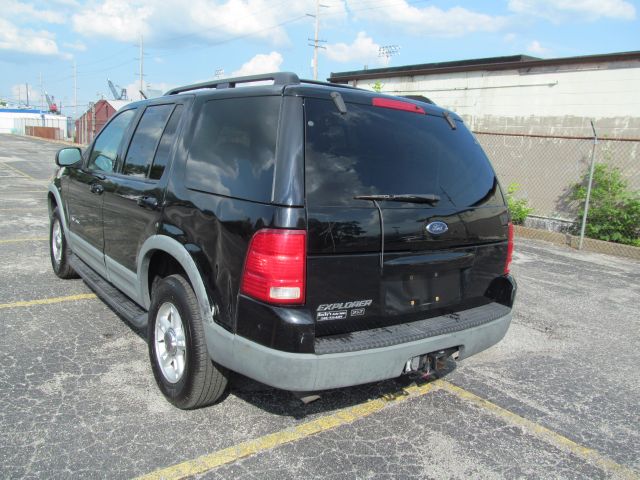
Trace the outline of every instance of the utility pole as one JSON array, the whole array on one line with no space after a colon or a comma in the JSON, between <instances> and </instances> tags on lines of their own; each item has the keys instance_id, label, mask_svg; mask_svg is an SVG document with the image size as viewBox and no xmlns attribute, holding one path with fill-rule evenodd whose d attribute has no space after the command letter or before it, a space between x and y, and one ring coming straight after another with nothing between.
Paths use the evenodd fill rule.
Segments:
<instances>
[{"instance_id":1,"label":"utility pole","mask_svg":"<svg viewBox=\"0 0 640 480\"><path fill-rule=\"evenodd\" d=\"M40 80L40 111L42 112L44 109L44 104L43 106L44 98L43 81L42 77L42 73L40 72L39 76Z\"/></svg>"},{"instance_id":2,"label":"utility pole","mask_svg":"<svg viewBox=\"0 0 640 480\"><path fill-rule=\"evenodd\" d=\"M74 60L73 68L74 84L74 119L77 118L77 108L78 104L77 99L77 65L75 59Z\"/></svg>"},{"instance_id":3,"label":"utility pole","mask_svg":"<svg viewBox=\"0 0 640 480\"><path fill-rule=\"evenodd\" d=\"M139 72L140 80L140 89L141 95L143 91L144 93L144 85L143 76L144 78L143 69L143 57L144 53L143 48L143 36L141 32L140 37L140 74Z\"/></svg>"},{"instance_id":4,"label":"utility pole","mask_svg":"<svg viewBox=\"0 0 640 480\"><path fill-rule=\"evenodd\" d=\"M308 16L315 17L315 32L314 39L309 39L307 40L314 42L308 45L314 47L313 72L314 80L317 80L318 76L318 48L327 48L319 45L322 42L326 42L326 40L319 40L319 26L320 6L325 8L328 6L320 4L320 0L316 0L316 11L315 15L307 14Z\"/></svg>"},{"instance_id":5,"label":"utility pole","mask_svg":"<svg viewBox=\"0 0 640 480\"><path fill-rule=\"evenodd\" d=\"M26 103L27 109L29 106L29 89L28 82L25 82L26 90Z\"/></svg>"},{"instance_id":6,"label":"utility pole","mask_svg":"<svg viewBox=\"0 0 640 480\"><path fill-rule=\"evenodd\" d=\"M379 47L379 51L378 56L385 59L385 66L389 65L391 57L396 56L394 55L399 55L400 47L399 45L388 45Z\"/></svg>"}]
</instances>

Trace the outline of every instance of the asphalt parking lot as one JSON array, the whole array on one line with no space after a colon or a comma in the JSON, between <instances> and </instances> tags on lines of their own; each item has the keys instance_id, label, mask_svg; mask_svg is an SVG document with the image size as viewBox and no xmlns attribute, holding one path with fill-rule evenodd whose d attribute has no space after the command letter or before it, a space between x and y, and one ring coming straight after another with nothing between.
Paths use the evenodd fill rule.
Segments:
<instances>
[{"instance_id":1,"label":"asphalt parking lot","mask_svg":"<svg viewBox=\"0 0 640 480\"><path fill-rule=\"evenodd\" d=\"M53 156L60 145L9 135L0 135L0 312L3 316L0 343L0 478L131 478L146 475L150 478L260 478L640 478L640 262L518 239L512 270L519 284L513 323L505 339L495 347L451 367L444 377L427 381L397 380L328 392L317 401L306 406L288 392L275 390L236 375L225 401L211 407L185 413L167 404L155 385L148 360L144 333L135 330L97 299L81 280L60 281L52 272L49 261L46 186L54 168Z\"/></svg>"}]
</instances>

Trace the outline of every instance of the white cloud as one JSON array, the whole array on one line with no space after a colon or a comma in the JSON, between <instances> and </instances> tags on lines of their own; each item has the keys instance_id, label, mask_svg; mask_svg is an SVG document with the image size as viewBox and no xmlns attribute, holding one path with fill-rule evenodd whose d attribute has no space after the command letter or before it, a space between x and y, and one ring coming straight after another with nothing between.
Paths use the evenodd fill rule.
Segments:
<instances>
[{"instance_id":1,"label":"white cloud","mask_svg":"<svg viewBox=\"0 0 640 480\"><path fill-rule=\"evenodd\" d=\"M357 62L363 64L385 64L384 59L378 56L380 45L374 42L372 38L367 36L366 32L362 31L357 34L355 39L351 44L339 43L326 45L326 50L323 51L330 60L342 63L353 63Z\"/></svg>"},{"instance_id":2,"label":"white cloud","mask_svg":"<svg viewBox=\"0 0 640 480\"><path fill-rule=\"evenodd\" d=\"M48 0L51 2L62 6L79 7L80 5L78 1L76 0Z\"/></svg>"},{"instance_id":3,"label":"white cloud","mask_svg":"<svg viewBox=\"0 0 640 480\"><path fill-rule=\"evenodd\" d=\"M69 42L64 42L62 47L78 51L86 51L87 49L86 45L81 42L75 42L73 43Z\"/></svg>"},{"instance_id":4,"label":"white cloud","mask_svg":"<svg viewBox=\"0 0 640 480\"><path fill-rule=\"evenodd\" d=\"M622 20L631 20L635 19L636 11L633 4L624 0L509 0L508 6L509 10L516 13L541 17L546 18L555 22L572 18L579 17L589 20L596 20L602 18L608 18Z\"/></svg>"},{"instance_id":5,"label":"white cloud","mask_svg":"<svg viewBox=\"0 0 640 480\"><path fill-rule=\"evenodd\" d=\"M508 34L504 35L503 40L507 43L512 43L517 39L517 35L514 33L506 33Z\"/></svg>"},{"instance_id":6,"label":"white cloud","mask_svg":"<svg viewBox=\"0 0 640 480\"><path fill-rule=\"evenodd\" d=\"M303 21L306 13L315 11L315 0L303 0L296 2L275 2L268 0L92 0L71 18L74 30L86 36L100 35L124 42L136 41L142 32L146 43L171 48L197 44L209 45L213 42L224 42L234 38L244 38L251 37L265 40L274 45L282 45L289 41L284 25L295 21ZM331 15L322 22L334 21L344 16L344 3L339 0L324 0L323 4L329 4Z\"/></svg>"},{"instance_id":7,"label":"white cloud","mask_svg":"<svg viewBox=\"0 0 640 480\"><path fill-rule=\"evenodd\" d=\"M21 29L7 20L0 18L0 51L16 52L36 55L49 56L66 56L61 54L56 43L54 34L44 30L37 31L26 29Z\"/></svg>"},{"instance_id":8,"label":"white cloud","mask_svg":"<svg viewBox=\"0 0 640 480\"><path fill-rule=\"evenodd\" d=\"M262 74L280 71L280 67L283 61L282 55L279 52L273 51L267 55L268 54L260 54L256 55L231 74L232 77L250 75Z\"/></svg>"},{"instance_id":9,"label":"white cloud","mask_svg":"<svg viewBox=\"0 0 640 480\"><path fill-rule=\"evenodd\" d=\"M422 36L455 37L477 32L493 32L504 28L508 23L506 17L496 16L480 13L461 7L455 7L445 10L432 6L420 8L410 4L405 0L401 2L389 4L382 9L378 0L366 0L364 5L371 4L371 8L360 8L360 4L354 11L355 17L382 22L386 24L403 28L410 34Z\"/></svg>"},{"instance_id":10,"label":"white cloud","mask_svg":"<svg viewBox=\"0 0 640 480\"><path fill-rule=\"evenodd\" d=\"M20 23L24 24L33 21L40 21L48 23L62 24L65 23L65 15L58 11L44 9L41 5L35 6L33 4L12 0L2 0L1 4L2 14L4 18L19 17Z\"/></svg>"},{"instance_id":11,"label":"white cloud","mask_svg":"<svg viewBox=\"0 0 640 480\"><path fill-rule=\"evenodd\" d=\"M527 47L527 51L533 54L542 55L549 53L549 49L542 46L538 40L533 40Z\"/></svg>"},{"instance_id":12,"label":"white cloud","mask_svg":"<svg viewBox=\"0 0 640 480\"><path fill-rule=\"evenodd\" d=\"M77 32L87 36L92 36L96 35L110 37L120 41L127 42L136 40L140 34L146 35L148 31L148 26L146 22L151 16L154 9L149 5L135 5L142 2L129 2L125 0L107 0L94 7L89 6L72 17L73 28Z\"/></svg>"}]
</instances>

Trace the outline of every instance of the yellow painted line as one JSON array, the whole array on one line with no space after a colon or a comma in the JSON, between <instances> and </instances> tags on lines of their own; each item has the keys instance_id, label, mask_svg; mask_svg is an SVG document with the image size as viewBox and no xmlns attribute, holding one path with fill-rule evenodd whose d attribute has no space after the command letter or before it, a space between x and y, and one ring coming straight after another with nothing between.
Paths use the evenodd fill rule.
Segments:
<instances>
[{"instance_id":1,"label":"yellow painted line","mask_svg":"<svg viewBox=\"0 0 640 480\"><path fill-rule=\"evenodd\" d=\"M622 478L639 480L638 473L609 459L598 452L577 443L532 421L526 419L470 392L441 379L423 385L407 387L395 393L354 406L291 428L244 442L231 447L143 475L136 480L175 480L194 476L252 455L303 439L309 436L352 423L382 410L390 404L421 396L435 390L442 390L489 411L505 421L521 426L548 443L568 451L588 461L609 472L615 473Z\"/></svg>"},{"instance_id":2,"label":"yellow painted line","mask_svg":"<svg viewBox=\"0 0 640 480\"><path fill-rule=\"evenodd\" d=\"M24 177L29 179L31 180L38 181L38 180L28 174L5 162L0 162L1 164L5 166Z\"/></svg>"},{"instance_id":3,"label":"yellow painted line","mask_svg":"<svg viewBox=\"0 0 640 480\"><path fill-rule=\"evenodd\" d=\"M487 410L508 422L523 427L536 436L546 442L559 448L566 450L608 472L613 473L622 478L635 480L640 479L640 473L617 463L595 450L579 444L539 424L518 415L468 391L462 388L443 380L439 380L435 383L437 389L443 390Z\"/></svg>"},{"instance_id":4,"label":"yellow painted line","mask_svg":"<svg viewBox=\"0 0 640 480\"><path fill-rule=\"evenodd\" d=\"M17 243L23 242L42 241L48 240L48 237L29 237L25 238L20 238L4 239L0 239L0 244Z\"/></svg>"},{"instance_id":5,"label":"yellow painted line","mask_svg":"<svg viewBox=\"0 0 640 480\"><path fill-rule=\"evenodd\" d=\"M11 191L4 189L6 190L0 190L0 195L5 194L15 195L22 194L43 193L47 192L48 190L47 189L35 190L26 190L28 191L20 190Z\"/></svg>"},{"instance_id":6,"label":"yellow painted line","mask_svg":"<svg viewBox=\"0 0 640 480\"><path fill-rule=\"evenodd\" d=\"M91 293L87 294L80 294L68 296L39 299L34 300L13 302L11 303L0 304L0 309L26 307L38 305L43 305L82 300L93 299L97 298L95 294Z\"/></svg>"},{"instance_id":7,"label":"yellow painted line","mask_svg":"<svg viewBox=\"0 0 640 480\"><path fill-rule=\"evenodd\" d=\"M340 410L330 415L324 416L288 429L247 441L228 448L165 468L155 471L138 478L146 480L160 480L179 479L203 473L217 467L234 462L240 459L323 432L351 423L380 411L390 404L405 401L406 399L424 395L433 390L435 382L416 386L411 386L403 389L398 392L351 407Z\"/></svg>"},{"instance_id":8,"label":"yellow painted line","mask_svg":"<svg viewBox=\"0 0 640 480\"><path fill-rule=\"evenodd\" d=\"M16 212L35 211L39 211L45 213L47 212L47 207L45 206L46 207L36 208L0 208L0 212Z\"/></svg>"}]
</instances>

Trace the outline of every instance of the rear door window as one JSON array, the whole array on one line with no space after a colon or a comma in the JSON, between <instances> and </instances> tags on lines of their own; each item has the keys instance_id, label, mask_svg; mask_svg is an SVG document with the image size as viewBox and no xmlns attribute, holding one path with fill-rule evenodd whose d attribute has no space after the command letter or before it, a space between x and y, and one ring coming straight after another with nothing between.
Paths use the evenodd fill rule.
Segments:
<instances>
[{"instance_id":1,"label":"rear door window","mask_svg":"<svg viewBox=\"0 0 640 480\"><path fill-rule=\"evenodd\" d=\"M195 127L186 168L186 184L188 188L233 197L267 203L271 200L275 159L275 150L281 97L252 97L214 100L204 103Z\"/></svg>"},{"instance_id":2,"label":"rear door window","mask_svg":"<svg viewBox=\"0 0 640 480\"><path fill-rule=\"evenodd\" d=\"M357 195L392 194L437 194L440 198L438 206L466 207L502 203L501 196L496 194L498 188L494 172L486 156L473 136L460 122L454 131L444 118L359 104L347 104L347 114L340 114L333 102L319 99L305 99L306 128L306 196L308 204L318 206L363 205L363 201L352 198Z\"/></svg>"},{"instance_id":3,"label":"rear door window","mask_svg":"<svg viewBox=\"0 0 640 480\"><path fill-rule=\"evenodd\" d=\"M146 177L153 159L159 142L170 114L173 110L174 104L166 104L147 107L136 129L127 152L122 172L125 175L141 178Z\"/></svg>"},{"instance_id":4,"label":"rear door window","mask_svg":"<svg viewBox=\"0 0 640 480\"><path fill-rule=\"evenodd\" d=\"M183 105L177 105L171 116L162 136L159 144L156 153L149 175L150 179L156 180L161 178L169 159L174 140L183 109Z\"/></svg>"}]
</instances>

